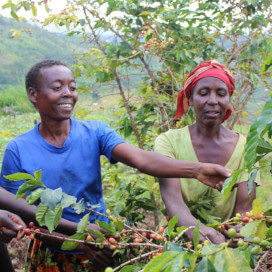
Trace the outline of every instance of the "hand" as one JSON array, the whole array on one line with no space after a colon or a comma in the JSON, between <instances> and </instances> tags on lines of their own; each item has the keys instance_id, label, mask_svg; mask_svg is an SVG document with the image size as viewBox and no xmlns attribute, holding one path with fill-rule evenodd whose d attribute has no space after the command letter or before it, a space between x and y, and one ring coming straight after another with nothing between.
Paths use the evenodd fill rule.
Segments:
<instances>
[{"instance_id":1,"label":"hand","mask_svg":"<svg viewBox=\"0 0 272 272\"><path fill-rule=\"evenodd\" d=\"M196 176L196 180L197 179L206 185L207 185L220 191L221 191L224 181L227 178L231 175L231 170L228 169L220 165L207 163L200 163L199 170Z\"/></svg>"},{"instance_id":2,"label":"hand","mask_svg":"<svg viewBox=\"0 0 272 272\"><path fill-rule=\"evenodd\" d=\"M10 212L4 210L0 210L0 240L6 243L8 243L12 238L16 237L19 230L21 230L27 226L25 224L20 217Z\"/></svg>"},{"instance_id":3,"label":"hand","mask_svg":"<svg viewBox=\"0 0 272 272\"><path fill-rule=\"evenodd\" d=\"M210 227L204 226L206 225L201 224L200 227L199 239L199 243L203 243L205 240L209 240L214 244L219 244L225 242L225 238L224 235L214 229ZM192 241L193 241L193 230L189 230L191 231L186 232L187 237Z\"/></svg>"},{"instance_id":4,"label":"hand","mask_svg":"<svg viewBox=\"0 0 272 272\"><path fill-rule=\"evenodd\" d=\"M111 250L107 247L106 246L102 249L91 248L90 246L81 244L77 249L78 249L84 252L94 265L95 266L101 268L111 266L113 263L113 259L112 255L114 251Z\"/></svg>"}]
</instances>

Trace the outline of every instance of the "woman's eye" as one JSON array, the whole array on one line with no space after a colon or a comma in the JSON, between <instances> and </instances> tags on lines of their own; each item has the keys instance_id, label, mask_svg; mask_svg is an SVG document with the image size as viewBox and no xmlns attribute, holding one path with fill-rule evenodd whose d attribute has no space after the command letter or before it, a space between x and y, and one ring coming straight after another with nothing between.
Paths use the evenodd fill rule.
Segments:
<instances>
[{"instance_id":1,"label":"woman's eye","mask_svg":"<svg viewBox=\"0 0 272 272\"><path fill-rule=\"evenodd\" d=\"M57 91L61 90L61 86L55 86L54 85L53 90Z\"/></svg>"},{"instance_id":2,"label":"woman's eye","mask_svg":"<svg viewBox=\"0 0 272 272\"><path fill-rule=\"evenodd\" d=\"M221 91L217 93L219 94L217 95L222 96L226 96L226 92L225 91Z\"/></svg>"},{"instance_id":3,"label":"woman's eye","mask_svg":"<svg viewBox=\"0 0 272 272\"><path fill-rule=\"evenodd\" d=\"M70 90L72 91L76 91L76 87L74 86L70 86Z\"/></svg>"},{"instance_id":4,"label":"woman's eye","mask_svg":"<svg viewBox=\"0 0 272 272\"><path fill-rule=\"evenodd\" d=\"M201 90L199 93L200 96L204 96L207 95L207 91L205 90Z\"/></svg>"}]
</instances>

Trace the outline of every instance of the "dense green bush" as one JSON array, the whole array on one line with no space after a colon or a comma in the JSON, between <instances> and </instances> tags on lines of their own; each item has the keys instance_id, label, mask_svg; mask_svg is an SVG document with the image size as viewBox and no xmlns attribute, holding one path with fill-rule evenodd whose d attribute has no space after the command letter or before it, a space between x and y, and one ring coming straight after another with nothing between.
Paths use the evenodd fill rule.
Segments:
<instances>
[{"instance_id":1,"label":"dense green bush","mask_svg":"<svg viewBox=\"0 0 272 272\"><path fill-rule=\"evenodd\" d=\"M4 89L4 90L0 92L0 113L4 115L8 114L15 115L16 115L20 113L24 113L35 112L35 110L33 106L30 102L25 91L22 86L16 87L9 86Z\"/></svg>"}]
</instances>

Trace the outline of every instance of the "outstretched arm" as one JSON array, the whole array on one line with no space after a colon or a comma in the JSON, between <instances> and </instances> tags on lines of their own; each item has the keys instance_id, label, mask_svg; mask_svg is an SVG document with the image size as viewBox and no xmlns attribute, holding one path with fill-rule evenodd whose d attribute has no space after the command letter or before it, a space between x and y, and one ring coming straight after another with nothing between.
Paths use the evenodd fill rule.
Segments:
<instances>
[{"instance_id":1,"label":"outstretched arm","mask_svg":"<svg viewBox=\"0 0 272 272\"><path fill-rule=\"evenodd\" d=\"M178 222L178 226L184 226L188 227L192 226L196 226L197 222L196 218L192 215L188 207L185 203L182 197L180 179L169 179L163 178L159 179L161 195L166 207L168 214L170 218L178 214L179 215ZM224 236L220 233L212 228L208 227L201 223L200 226L200 231L205 235L199 234L199 242L201 243L208 238L204 237L206 235L212 243L218 244L224 242L225 240ZM186 234L190 240L193 240L193 230L189 230Z\"/></svg>"},{"instance_id":2,"label":"outstretched arm","mask_svg":"<svg viewBox=\"0 0 272 272\"><path fill-rule=\"evenodd\" d=\"M223 184L225 179L231 175L231 171L220 165L207 163L203 163L183 161L178 160L167 157L158 153L153 152L149 151L145 151L127 143L121 143L114 148L112 152L112 159L121 162L138 169L142 172L156 177L165 178L194 178L211 187L216 189L221 190Z\"/></svg>"}]
</instances>

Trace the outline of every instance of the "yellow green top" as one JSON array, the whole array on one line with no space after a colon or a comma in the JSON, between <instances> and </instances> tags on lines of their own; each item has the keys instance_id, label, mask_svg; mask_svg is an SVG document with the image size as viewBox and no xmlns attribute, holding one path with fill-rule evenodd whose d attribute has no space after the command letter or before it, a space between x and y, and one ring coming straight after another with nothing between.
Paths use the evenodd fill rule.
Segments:
<instances>
[{"instance_id":1,"label":"yellow green top","mask_svg":"<svg viewBox=\"0 0 272 272\"><path fill-rule=\"evenodd\" d=\"M189 178L180 178L182 194L185 202L198 200L204 192L205 193L209 187L211 191L210 195L214 196L213 200L215 205L208 213L211 215L221 218L222 222L232 217L235 206L237 191L236 187L225 200L222 194L217 190L211 188L195 179ZM155 142L154 151L175 159L196 162L198 162L198 160L193 147L188 126L178 129L170 130L158 136ZM244 162L243 157L243 151L246 140L243 135L239 134L239 139L231 157L225 166L227 169L236 170L243 167ZM237 182L247 181L249 177L248 173L242 172L239 176Z\"/></svg>"}]
</instances>

